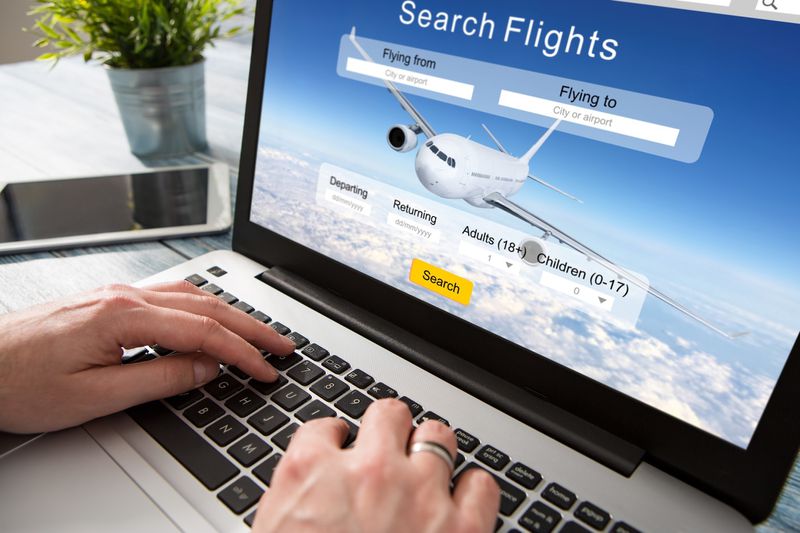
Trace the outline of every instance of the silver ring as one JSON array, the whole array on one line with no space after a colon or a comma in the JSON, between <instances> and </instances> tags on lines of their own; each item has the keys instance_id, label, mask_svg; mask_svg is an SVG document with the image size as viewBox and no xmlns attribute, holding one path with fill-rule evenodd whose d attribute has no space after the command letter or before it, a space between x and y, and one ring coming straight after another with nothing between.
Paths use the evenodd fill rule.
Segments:
<instances>
[{"instance_id":1,"label":"silver ring","mask_svg":"<svg viewBox=\"0 0 800 533\"><path fill-rule=\"evenodd\" d=\"M439 457L445 462L449 469L450 474L454 471L455 467L454 460L449 451L442 445L436 442L430 441L420 441L412 444L409 449L408 456L421 452L430 452Z\"/></svg>"}]
</instances>

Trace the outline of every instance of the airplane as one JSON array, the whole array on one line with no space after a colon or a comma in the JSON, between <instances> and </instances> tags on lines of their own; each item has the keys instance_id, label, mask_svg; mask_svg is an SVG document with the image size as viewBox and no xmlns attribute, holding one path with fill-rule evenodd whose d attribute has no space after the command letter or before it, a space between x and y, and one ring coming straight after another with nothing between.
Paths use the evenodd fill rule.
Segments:
<instances>
[{"instance_id":1,"label":"airplane","mask_svg":"<svg viewBox=\"0 0 800 533\"><path fill-rule=\"evenodd\" d=\"M517 158L511 155L485 125L481 125L498 148L494 149L453 133L437 133L402 92L391 81L383 80L384 85L415 122L410 125L399 124L391 126L387 133L387 143L396 152L408 152L417 148L419 135L424 135L428 139L417 152L415 166L417 178L426 189L440 197L448 199L460 199L478 208L497 208L540 230L544 241L552 239L584 255L588 261L594 261L613 273L621 280L627 280L669 306L726 338L733 339L748 335L748 331L728 333L626 270L530 211L510 200L529 179L582 204L580 199L530 174L530 162L560 124L562 119L557 119L526 153ZM365 61L375 62L357 40L356 28L352 27L349 37L350 41Z\"/></svg>"}]
</instances>

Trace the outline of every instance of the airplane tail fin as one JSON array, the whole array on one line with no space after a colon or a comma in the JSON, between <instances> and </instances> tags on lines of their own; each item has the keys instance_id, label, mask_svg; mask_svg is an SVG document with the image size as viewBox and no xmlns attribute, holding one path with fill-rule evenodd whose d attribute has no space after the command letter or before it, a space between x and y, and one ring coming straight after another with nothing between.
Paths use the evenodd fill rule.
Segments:
<instances>
[{"instance_id":1,"label":"airplane tail fin","mask_svg":"<svg viewBox=\"0 0 800 533\"><path fill-rule=\"evenodd\" d=\"M519 158L519 160L524 162L527 164L539 150L547 140L551 134L555 131L560 124L562 120L558 118L541 137L524 155Z\"/></svg>"}]
</instances>

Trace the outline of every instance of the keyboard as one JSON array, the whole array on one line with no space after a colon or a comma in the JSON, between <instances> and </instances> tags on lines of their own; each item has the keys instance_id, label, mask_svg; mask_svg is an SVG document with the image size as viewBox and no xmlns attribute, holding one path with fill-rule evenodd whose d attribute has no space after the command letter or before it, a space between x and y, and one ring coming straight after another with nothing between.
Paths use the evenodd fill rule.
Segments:
<instances>
[{"instance_id":1,"label":"keyboard","mask_svg":"<svg viewBox=\"0 0 800 533\"><path fill-rule=\"evenodd\" d=\"M272 476L298 427L309 420L324 417L341 417L351 428L344 446L351 446L357 436L359 421L370 404L378 398L396 398L407 404L416 426L431 418L450 426L445 414L427 408L363 369L351 367L345 356L333 354L315 342L309 331L299 332L245 302L200 274L192 274L186 280L271 327L296 342L296 352L282 358L262 351L264 356L279 372L279 379L273 383L259 382L231 364L225 366L217 377L203 387L162 400L133 407L126 412L225 506L252 527L257 502L270 485ZM515 460L495 445L461 427L455 427L458 448L453 483L469 469L482 468L494 477L501 489L501 504L494 530L577 533L599 531L615 533L635 533L639 530L607 512L587 499L580 498L566 486L547 478L530 466ZM123 364L134 364L173 354L168 347L154 345L126 351L123 356ZM213 266L207 272L218 279L227 272Z\"/></svg>"}]
</instances>

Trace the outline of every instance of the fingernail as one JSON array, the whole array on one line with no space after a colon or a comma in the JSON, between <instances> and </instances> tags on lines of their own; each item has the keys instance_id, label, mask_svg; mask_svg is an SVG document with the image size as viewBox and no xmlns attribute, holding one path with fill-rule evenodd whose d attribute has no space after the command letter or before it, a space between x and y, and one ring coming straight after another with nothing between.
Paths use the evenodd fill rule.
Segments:
<instances>
[{"instance_id":1,"label":"fingernail","mask_svg":"<svg viewBox=\"0 0 800 533\"><path fill-rule=\"evenodd\" d=\"M198 358L194 360L193 365L194 377L195 381L195 385L201 385L205 383L209 376L208 370L205 364Z\"/></svg>"}]
</instances>

